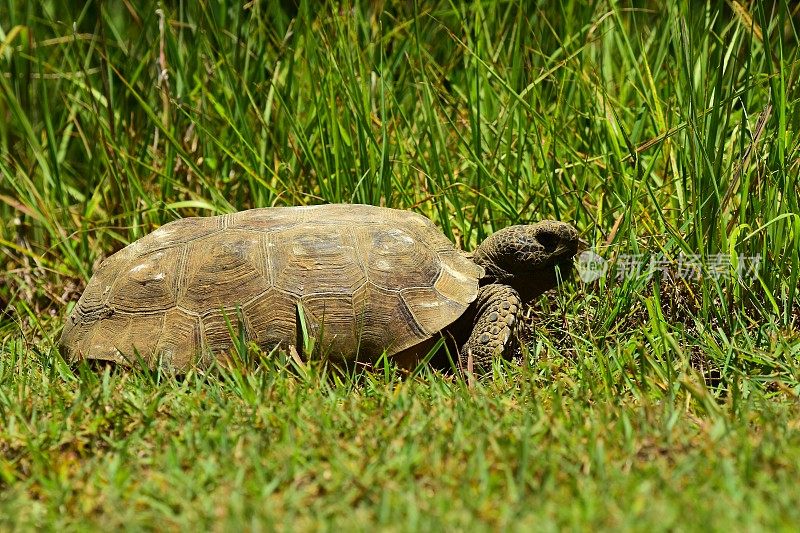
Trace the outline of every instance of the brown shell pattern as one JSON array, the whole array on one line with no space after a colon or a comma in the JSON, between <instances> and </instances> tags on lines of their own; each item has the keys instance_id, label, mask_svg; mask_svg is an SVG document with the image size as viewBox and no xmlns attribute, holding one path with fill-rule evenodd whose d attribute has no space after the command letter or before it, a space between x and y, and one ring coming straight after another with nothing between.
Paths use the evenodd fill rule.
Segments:
<instances>
[{"instance_id":1,"label":"brown shell pattern","mask_svg":"<svg viewBox=\"0 0 800 533\"><path fill-rule=\"evenodd\" d=\"M100 265L66 323L61 342L70 359L101 359L130 364L140 357L148 365L184 370L199 361L201 365L231 349L231 329L265 349L298 344L298 316L301 309L321 355L339 359L373 360L385 351L391 355L421 343L457 319L475 298L483 269L466 258L426 217L406 211L360 205L335 204L322 206L255 209L221 216L188 218L169 223L113 255Z\"/></svg>"}]
</instances>

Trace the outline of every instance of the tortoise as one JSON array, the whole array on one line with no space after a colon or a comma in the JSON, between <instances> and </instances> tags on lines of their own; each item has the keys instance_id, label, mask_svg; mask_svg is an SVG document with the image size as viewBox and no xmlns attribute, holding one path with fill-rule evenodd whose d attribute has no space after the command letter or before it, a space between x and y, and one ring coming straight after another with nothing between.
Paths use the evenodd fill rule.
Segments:
<instances>
[{"instance_id":1,"label":"tortoise","mask_svg":"<svg viewBox=\"0 0 800 533\"><path fill-rule=\"evenodd\" d=\"M553 221L507 227L489 236L471 255L458 250L427 217L408 211L364 205L332 204L315 206L261 208L217 216L185 218L170 222L107 258L99 265L67 320L60 342L68 360L104 360L131 366L142 364L184 372L193 366L207 367L215 357L225 359L241 334L264 350L302 346L303 334L316 340L313 354L333 360L373 363L385 354L407 368L419 361L443 334L457 353L460 368L487 369L495 357L510 357L523 304L557 285L557 267L567 272L579 245L578 233L569 224Z\"/></svg>"}]
</instances>

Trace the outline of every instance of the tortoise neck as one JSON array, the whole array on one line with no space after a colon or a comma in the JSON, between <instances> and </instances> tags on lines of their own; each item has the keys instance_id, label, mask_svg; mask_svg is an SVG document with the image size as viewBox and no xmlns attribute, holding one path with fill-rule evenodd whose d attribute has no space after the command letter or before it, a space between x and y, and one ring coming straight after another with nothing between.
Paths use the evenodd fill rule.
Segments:
<instances>
[{"instance_id":1,"label":"tortoise neck","mask_svg":"<svg viewBox=\"0 0 800 533\"><path fill-rule=\"evenodd\" d=\"M547 291L556 287L561 279L566 278L569 273L571 264L567 262L559 265L558 272L554 266L531 270L521 274L512 275L505 272L503 276L496 276L488 273L480 282L480 286L497 285L504 285L512 287L519 293L521 299L525 304L529 303Z\"/></svg>"}]
</instances>

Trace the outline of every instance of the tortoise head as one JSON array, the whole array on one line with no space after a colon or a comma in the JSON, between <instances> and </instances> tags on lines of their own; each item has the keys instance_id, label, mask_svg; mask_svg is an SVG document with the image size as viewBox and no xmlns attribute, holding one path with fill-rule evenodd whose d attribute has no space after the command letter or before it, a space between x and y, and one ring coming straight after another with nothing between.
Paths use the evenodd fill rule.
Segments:
<instances>
[{"instance_id":1,"label":"tortoise head","mask_svg":"<svg viewBox=\"0 0 800 533\"><path fill-rule=\"evenodd\" d=\"M529 301L557 285L558 279L567 275L572 265L572 259L578 251L580 241L577 231L567 223L547 220L535 224L511 226L494 233L479 245L472 257L475 262L484 267L486 274L481 284L498 283L508 284L517 289L524 300Z\"/></svg>"}]
</instances>

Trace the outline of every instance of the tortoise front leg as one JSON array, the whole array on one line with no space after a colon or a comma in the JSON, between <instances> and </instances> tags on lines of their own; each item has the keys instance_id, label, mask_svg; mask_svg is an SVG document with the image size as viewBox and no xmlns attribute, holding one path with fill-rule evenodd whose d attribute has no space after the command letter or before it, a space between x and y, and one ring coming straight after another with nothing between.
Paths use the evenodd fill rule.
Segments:
<instances>
[{"instance_id":1,"label":"tortoise front leg","mask_svg":"<svg viewBox=\"0 0 800 533\"><path fill-rule=\"evenodd\" d=\"M490 368L493 359L497 357L510 358L515 340L515 332L522 306L519 293L510 286L498 284L491 284L480 288L475 304L476 310L471 333L468 339L461 348L460 355L460 367L466 371L471 356L473 369L486 370Z\"/></svg>"}]
</instances>

